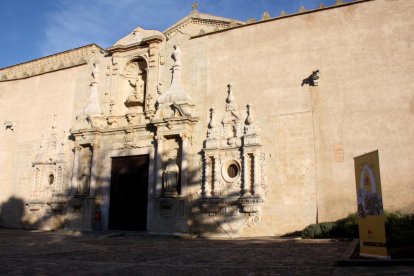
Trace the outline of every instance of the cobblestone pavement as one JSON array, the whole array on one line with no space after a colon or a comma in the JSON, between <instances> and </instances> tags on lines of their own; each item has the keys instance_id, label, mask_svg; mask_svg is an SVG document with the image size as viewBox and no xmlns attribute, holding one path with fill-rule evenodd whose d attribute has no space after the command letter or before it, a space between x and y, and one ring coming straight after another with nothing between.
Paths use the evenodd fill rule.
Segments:
<instances>
[{"instance_id":1,"label":"cobblestone pavement","mask_svg":"<svg viewBox=\"0 0 414 276\"><path fill-rule=\"evenodd\" d=\"M322 240L305 240L274 238L242 239L224 240L189 239L182 239L171 237L129 233L124 234L118 233L96 235L92 233L84 234L57 232L37 232L20 230L0 229L0 273L15 275L48 275L52 274L75 275L230 275L348 275L365 275L363 268L341 268L335 267L335 263L346 249L350 242ZM396 270L390 270L392 276ZM407 268L408 273L413 271Z\"/></svg>"}]
</instances>

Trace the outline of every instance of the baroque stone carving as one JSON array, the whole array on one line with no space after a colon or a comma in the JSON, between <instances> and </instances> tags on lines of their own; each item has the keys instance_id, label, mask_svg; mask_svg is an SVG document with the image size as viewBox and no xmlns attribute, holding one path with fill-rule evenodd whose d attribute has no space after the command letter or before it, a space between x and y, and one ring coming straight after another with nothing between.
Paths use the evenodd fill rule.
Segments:
<instances>
[{"instance_id":1,"label":"baroque stone carving","mask_svg":"<svg viewBox=\"0 0 414 276\"><path fill-rule=\"evenodd\" d=\"M33 211L37 211L43 208L52 208L52 211L63 211L63 209L66 205L66 200L67 192L64 184L65 164L64 152L63 147L64 147L65 131L62 135L58 135L56 129L56 116L55 116L51 131L48 137L43 139L32 163L33 169L32 184L33 182L32 190L27 203L29 210Z\"/></svg>"},{"instance_id":2,"label":"baroque stone carving","mask_svg":"<svg viewBox=\"0 0 414 276\"><path fill-rule=\"evenodd\" d=\"M125 105L128 109L128 113L142 113L144 110L144 104L146 96L147 71L147 63L142 57L131 60L125 67L122 77L126 78L128 85L129 92L125 101Z\"/></svg>"},{"instance_id":3,"label":"baroque stone carving","mask_svg":"<svg viewBox=\"0 0 414 276\"><path fill-rule=\"evenodd\" d=\"M211 216L224 216L223 222L224 224L228 215L239 217L243 221L243 216L247 216L247 225L252 226L260 219L260 210L264 201L263 197L269 193L269 188L266 178L266 164L265 155L257 134L253 119L251 105L247 105L247 115L243 125L237 113L237 105L232 90L232 86L228 85L228 93L225 106L226 112L221 122L222 128L222 134L217 136L214 114L214 107L210 111L210 121L208 125L207 135L202 152L202 169L201 174L202 182L199 200L200 211Z\"/></svg>"},{"instance_id":4,"label":"baroque stone carving","mask_svg":"<svg viewBox=\"0 0 414 276\"><path fill-rule=\"evenodd\" d=\"M90 85L91 87L90 92L90 96L87 104L85 108L84 109L84 114L91 116L98 116L101 114L101 110L99 102L98 93L98 88L99 72L99 68L97 64L93 62L93 67L91 75L92 75L93 79L93 80Z\"/></svg>"},{"instance_id":5,"label":"baroque stone carving","mask_svg":"<svg viewBox=\"0 0 414 276\"><path fill-rule=\"evenodd\" d=\"M163 104L174 103L188 102L192 99L190 97L182 87L181 82L181 66L182 62L181 61L182 53L180 49L177 45L174 45L173 55L171 56L174 61L174 64L172 68L172 80L171 85L168 90L157 98L157 103L161 105Z\"/></svg>"}]
</instances>

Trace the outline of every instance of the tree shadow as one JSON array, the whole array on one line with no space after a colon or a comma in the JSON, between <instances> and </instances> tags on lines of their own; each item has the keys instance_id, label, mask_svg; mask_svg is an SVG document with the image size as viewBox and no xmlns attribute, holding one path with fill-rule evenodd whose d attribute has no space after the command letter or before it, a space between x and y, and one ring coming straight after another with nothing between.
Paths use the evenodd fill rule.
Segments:
<instances>
[{"instance_id":1,"label":"tree shadow","mask_svg":"<svg viewBox=\"0 0 414 276\"><path fill-rule=\"evenodd\" d=\"M73 181L79 181L79 176L73 177L74 166L66 164L66 171L59 182L58 168L60 163L51 162L47 164L38 186L33 185L32 190L27 198L11 197L5 202L0 204L0 226L10 228L53 230L64 229L87 231L96 231L107 230L108 219L105 215L105 208L109 208L110 195L106 199L104 193L110 191L111 177L102 173L107 167L108 160L98 160L95 170L91 170L90 177L96 181L95 194L90 193L90 186L87 193L82 193L74 187ZM239 191L241 187L234 187L234 191L222 196L218 195L208 195L203 194L202 180L203 176L199 167L192 165L192 169L187 169L187 194L183 194L181 187L178 188L179 195L175 197L169 197L155 191L155 186L161 184L157 183L157 172L153 172L153 179L149 179L147 185L155 185L148 188L148 217L147 232L170 234L186 234L202 236L218 236L228 238L236 237L243 227L252 227L258 220L256 212L243 212L245 197ZM163 157L155 155L149 159L151 164L155 164ZM197 162L201 155L196 155L187 161L191 162ZM33 177L36 178L36 168L33 164ZM166 165L166 160L161 160L162 168ZM149 171L156 170L150 166ZM153 150L157 151L155 143ZM241 183L233 183L237 186ZM139 200L139 194L135 200ZM136 201L130 204L135 205ZM140 219L132 217L131 219Z\"/></svg>"}]
</instances>

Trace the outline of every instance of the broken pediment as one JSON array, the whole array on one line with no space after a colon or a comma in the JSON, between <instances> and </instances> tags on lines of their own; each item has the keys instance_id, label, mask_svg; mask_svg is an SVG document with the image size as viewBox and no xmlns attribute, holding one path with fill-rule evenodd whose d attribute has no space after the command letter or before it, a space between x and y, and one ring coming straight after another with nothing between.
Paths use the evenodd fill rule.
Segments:
<instances>
[{"instance_id":1,"label":"broken pediment","mask_svg":"<svg viewBox=\"0 0 414 276\"><path fill-rule=\"evenodd\" d=\"M164 40L164 34L159 31L155 30L147 30L140 28L142 27L136 27L131 33L117 41L111 48L113 47L120 46L125 46L135 44L139 44L146 41L154 39L157 39Z\"/></svg>"}]
</instances>

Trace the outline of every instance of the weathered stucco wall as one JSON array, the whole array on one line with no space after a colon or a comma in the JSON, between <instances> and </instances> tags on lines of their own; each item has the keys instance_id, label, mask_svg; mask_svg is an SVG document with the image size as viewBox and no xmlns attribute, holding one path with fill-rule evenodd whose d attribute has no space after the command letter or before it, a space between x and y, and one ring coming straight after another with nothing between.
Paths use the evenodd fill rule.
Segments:
<instances>
[{"instance_id":1,"label":"weathered stucco wall","mask_svg":"<svg viewBox=\"0 0 414 276\"><path fill-rule=\"evenodd\" d=\"M54 123L54 115L56 115L56 130L58 141L64 142L64 148L67 160L66 165L66 179L70 178L72 165L71 142L68 138L73 118L74 96L79 99L86 98L89 92L86 80L90 75L85 71L85 65L68 69L45 74L21 80L0 82L0 115L1 121L11 121L15 123L14 130L4 129L0 132L0 166L2 167L0 201L2 205L1 216L4 224L10 226L18 226L23 215L23 206L28 198L32 189L33 178L32 163L41 146L45 147Z\"/></svg>"}]
</instances>

